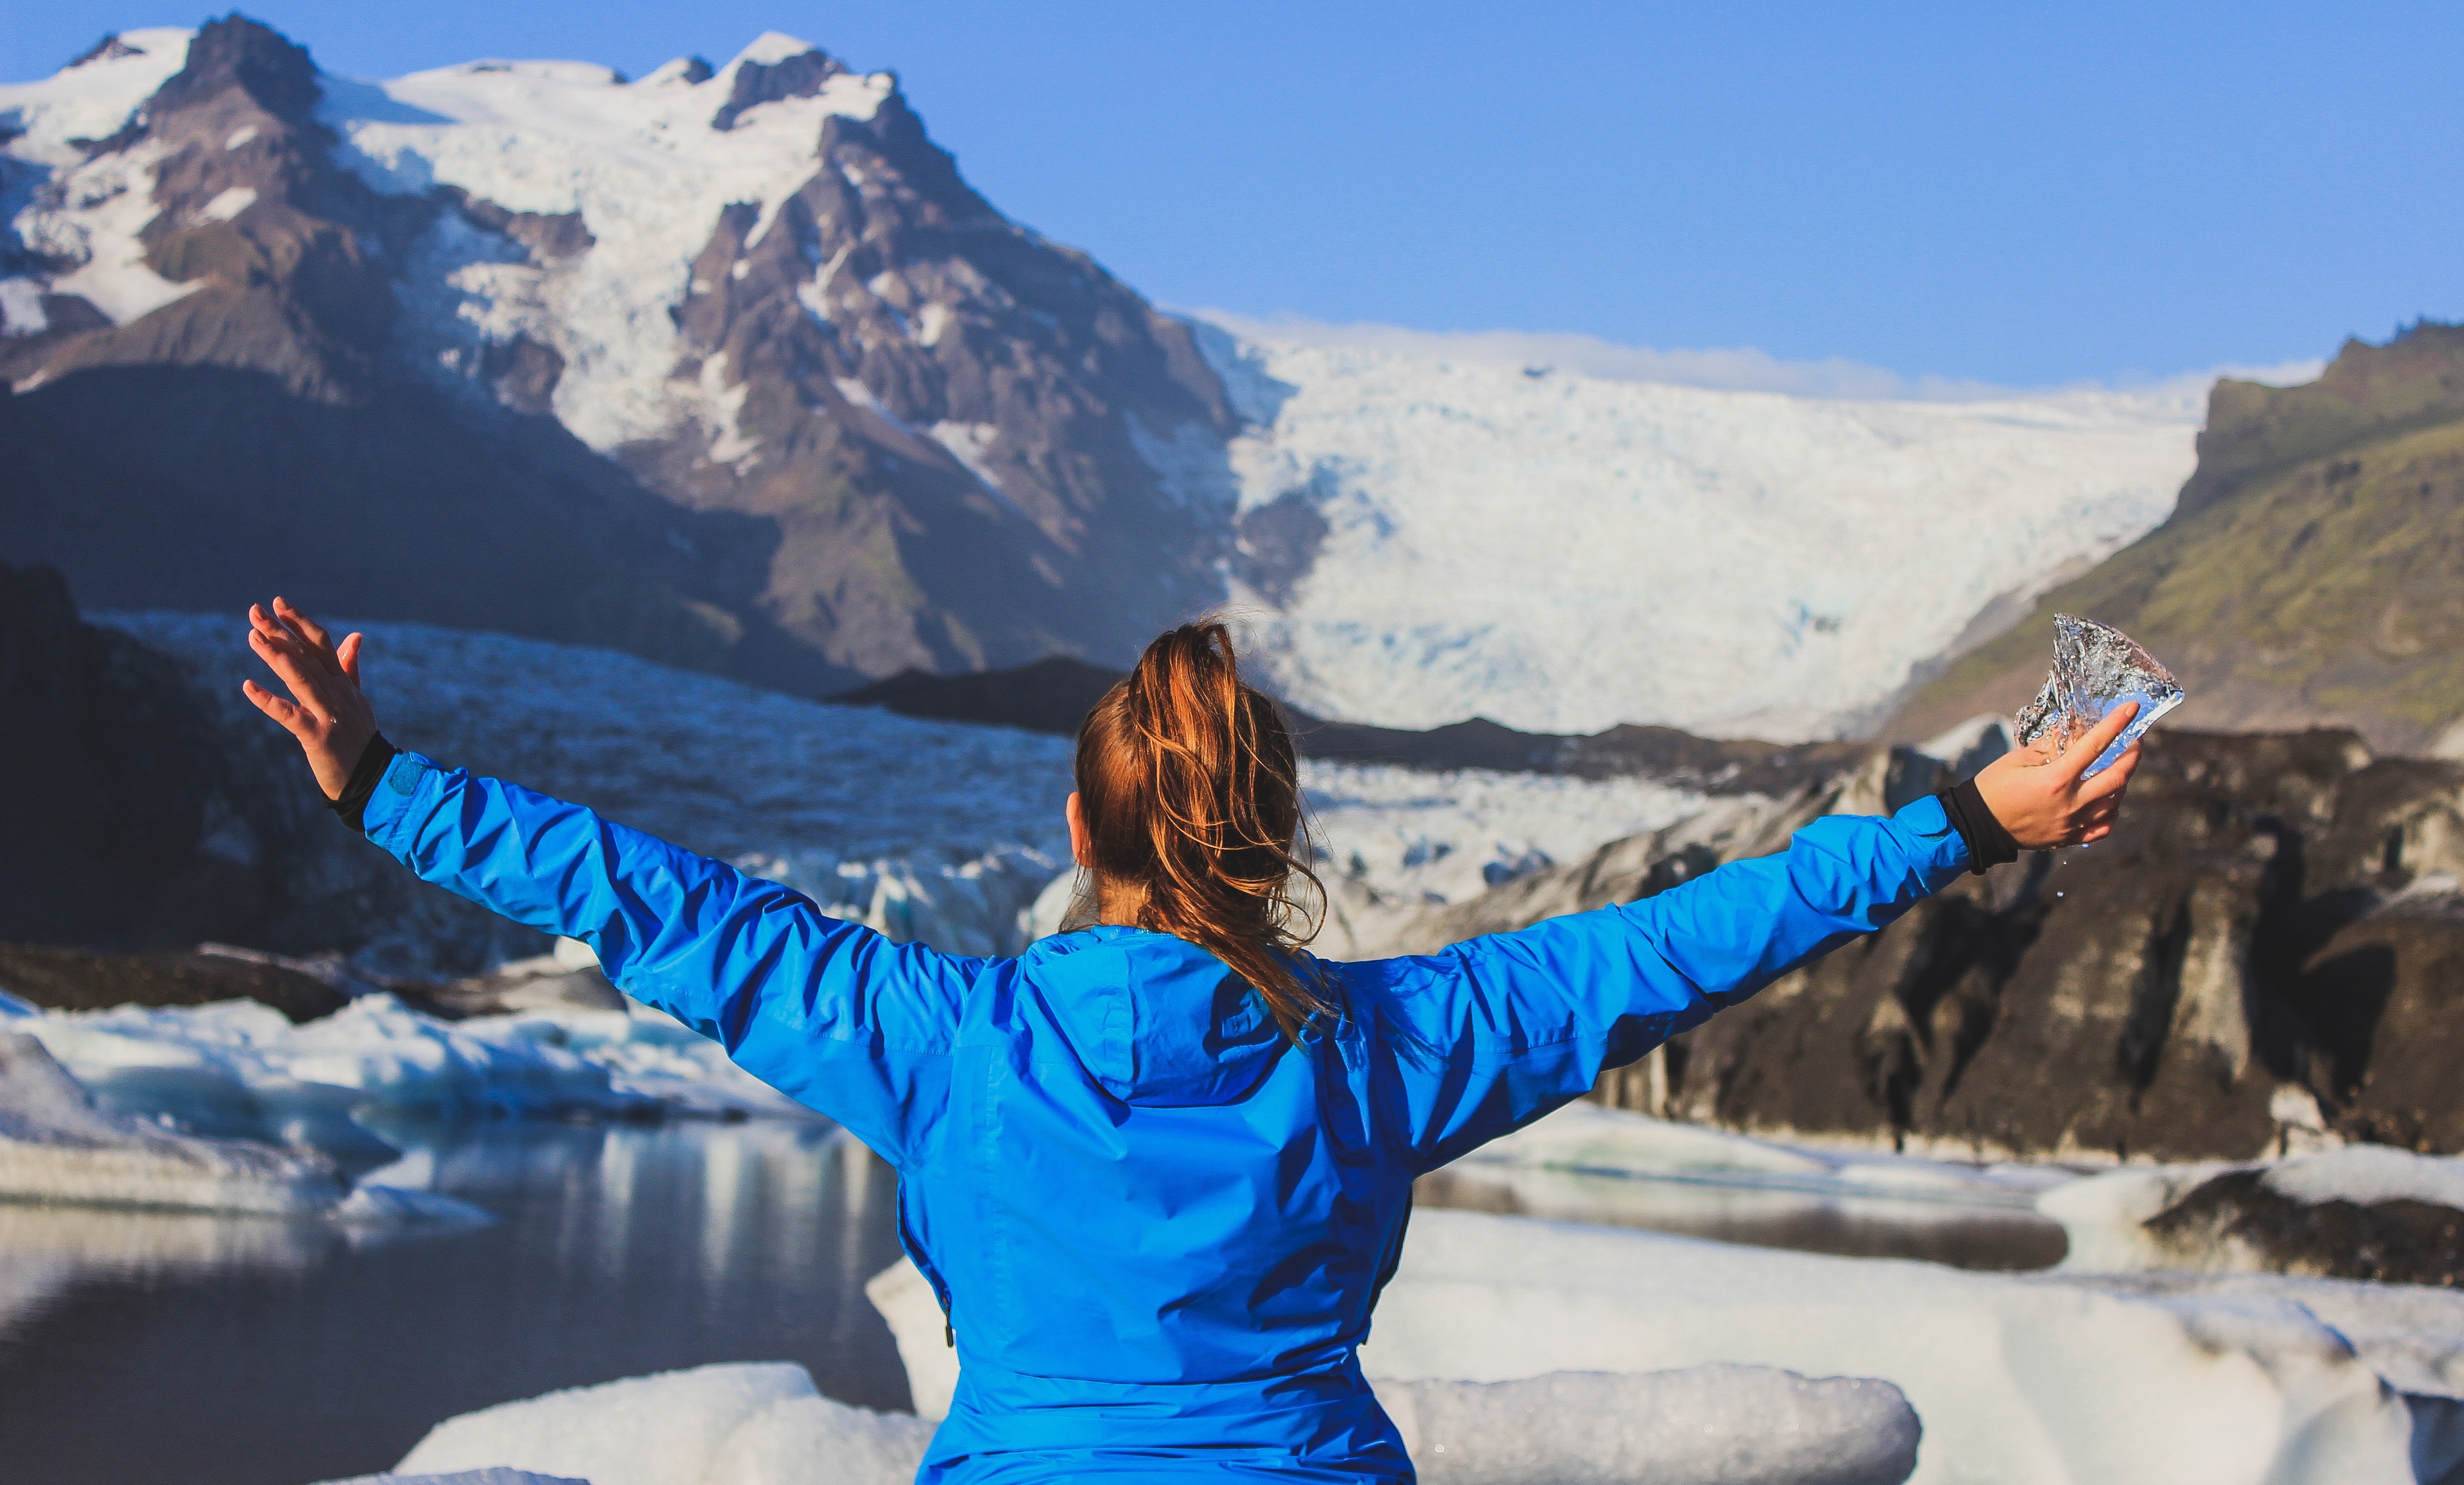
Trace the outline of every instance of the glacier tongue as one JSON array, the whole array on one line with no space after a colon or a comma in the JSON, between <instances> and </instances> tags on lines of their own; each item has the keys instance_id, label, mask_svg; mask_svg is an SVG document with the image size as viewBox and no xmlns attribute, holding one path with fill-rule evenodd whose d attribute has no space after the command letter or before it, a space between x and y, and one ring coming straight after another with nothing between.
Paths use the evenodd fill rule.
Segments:
<instances>
[{"instance_id":1,"label":"glacier tongue","mask_svg":"<svg viewBox=\"0 0 2464 1485\"><path fill-rule=\"evenodd\" d=\"M2171 394L2072 393L1977 403L1831 401L1592 379L1566 371L1451 364L1423 354L1232 338L1211 331L1200 342L1256 426L1234 442L1245 541L1269 515L1304 505L1324 528L1313 556L1251 565L1238 597L1269 610L1255 637L1275 680L1294 702L1327 716L1419 728L1480 715L1527 730L1589 732L1628 720L1785 741L1837 735L1885 702L1991 604L2041 587L2066 564L2101 559L2161 521L2191 467L2198 417Z\"/></svg>"}]
</instances>

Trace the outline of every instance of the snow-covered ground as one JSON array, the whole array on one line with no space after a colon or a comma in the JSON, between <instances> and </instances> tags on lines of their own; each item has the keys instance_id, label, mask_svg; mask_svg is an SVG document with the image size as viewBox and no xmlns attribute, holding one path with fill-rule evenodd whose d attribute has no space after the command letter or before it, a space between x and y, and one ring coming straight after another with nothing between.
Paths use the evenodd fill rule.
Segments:
<instances>
[{"instance_id":1,"label":"snow-covered ground","mask_svg":"<svg viewBox=\"0 0 2464 1485\"><path fill-rule=\"evenodd\" d=\"M2193 462L2201 410L2177 392L2077 392L1991 402L1835 401L1596 379L1565 369L1509 368L1386 350L1215 335L1201 338L1254 429L1232 447L1244 512L1287 499L1310 506L1329 527L1314 565L1281 605L1255 591L1264 651L1286 695L1321 714L1399 726L1426 727L1480 714L1526 730L1592 731L1622 721L1666 723L1707 734L1793 740L1839 735L1882 703L1999 598L2032 593L2148 531L2167 515Z\"/></svg>"}]
</instances>

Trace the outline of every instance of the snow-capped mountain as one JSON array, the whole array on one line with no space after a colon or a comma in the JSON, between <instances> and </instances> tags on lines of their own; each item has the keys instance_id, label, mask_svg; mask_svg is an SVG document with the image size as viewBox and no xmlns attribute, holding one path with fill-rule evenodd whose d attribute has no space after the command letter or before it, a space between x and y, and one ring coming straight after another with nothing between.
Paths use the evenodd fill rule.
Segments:
<instances>
[{"instance_id":1,"label":"snow-capped mountain","mask_svg":"<svg viewBox=\"0 0 2464 1485\"><path fill-rule=\"evenodd\" d=\"M1529 730L1588 730L1625 720L1793 739L1855 731L1957 645L2158 522L2190 464L2196 410L2164 397L2082 394L1997 403L1840 402L1678 388L1255 338L1163 316L1085 255L1011 222L966 185L887 73L860 73L807 43L769 33L720 67L683 58L634 81L587 63L481 61L375 83L325 76L290 40L236 16L196 31L127 32L51 78L0 92L0 559L54 562L95 607L224 609L276 589L340 610L605 646L810 694L899 671L999 668L1058 653L1119 666L1163 624L1229 597L1250 610L1273 681L1320 715L1418 727L1483 714Z\"/></svg>"},{"instance_id":2,"label":"snow-capped mountain","mask_svg":"<svg viewBox=\"0 0 2464 1485\"><path fill-rule=\"evenodd\" d=\"M0 90L11 256L0 368L13 388L11 434L50 452L6 498L10 555L52 559L97 603L220 606L272 586L317 586L356 610L598 642L814 690L911 665L956 670L1073 652L1118 659L1177 615L1217 598L1230 485L1182 477L1193 456L1220 453L1232 417L1186 326L1161 316L1086 256L1009 222L967 187L885 73L861 76L805 44L768 34L719 70L687 59L634 82L582 63L481 62L372 85L326 77L288 39L236 16L198 31L129 33L47 81ZM208 546L137 537L186 520ZM281 484L291 521L261 520L266 484Z\"/></svg>"},{"instance_id":3,"label":"snow-capped mountain","mask_svg":"<svg viewBox=\"0 0 2464 1485\"><path fill-rule=\"evenodd\" d=\"M1247 422L1232 448L1241 489L1236 590L1264 613L1256 636L1286 697L1310 711L1394 726L1428 727L1478 714L1530 731L1589 732L1630 720L1786 741L1854 734L1936 656L2023 613L2035 592L2101 560L2162 521L2191 467L2199 413L2176 392L2090 392L1996 402L1852 402L1611 381L1539 366L1516 368L1389 351L1209 334L1203 338Z\"/></svg>"}]
</instances>

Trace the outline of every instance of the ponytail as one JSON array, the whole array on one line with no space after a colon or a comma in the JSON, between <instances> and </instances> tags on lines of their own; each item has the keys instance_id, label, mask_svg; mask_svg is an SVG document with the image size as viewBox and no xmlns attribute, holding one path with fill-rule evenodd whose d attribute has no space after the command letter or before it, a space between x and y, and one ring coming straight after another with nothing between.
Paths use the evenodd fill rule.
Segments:
<instances>
[{"instance_id":1,"label":"ponytail","mask_svg":"<svg viewBox=\"0 0 2464 1485\"><path fill-rule=\"evenodd\" d=\"M1074 770L1093 873L1107 892L1133 905L1135 926L1183 939L1211 952L1259 992L1288 1037L1326 1006L1314 964L1299 954L1323 922L1327 894L1304 856L1308 842L1293 741L1278 705L1240 680L1234 645L1223 622L1210 618L1175 629L1152 642L1130 676L1111 688L1089 712L1078 732ZM1304 913L1290 890L1303 881L1318 900L1315 914ZM1092 904L1082 890L1069 925L1084 926Z\"/></svg>"}]
</instances>

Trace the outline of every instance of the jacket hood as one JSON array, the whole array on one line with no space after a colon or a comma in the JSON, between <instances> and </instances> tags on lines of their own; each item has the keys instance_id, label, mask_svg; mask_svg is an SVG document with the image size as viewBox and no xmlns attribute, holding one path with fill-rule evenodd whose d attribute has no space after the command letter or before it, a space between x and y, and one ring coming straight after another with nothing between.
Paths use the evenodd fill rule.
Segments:
<instances>
[{"instance_id":1,"label":"jacket hood","mask_svg":"<svg viewBox=\"0 0 2464 1485\"><path fill-rule=\"evenodd\" d=\"M1168 935L1111 925L1100 926L1038 942L1024 956L1023 974L1090 1075L1111 1096L1133 1104L1182 1106L1226 1102L1245 1093L1268 1073L1287 1043L1262 996L1205 949Z\"/></svg>"}]
</instances>

